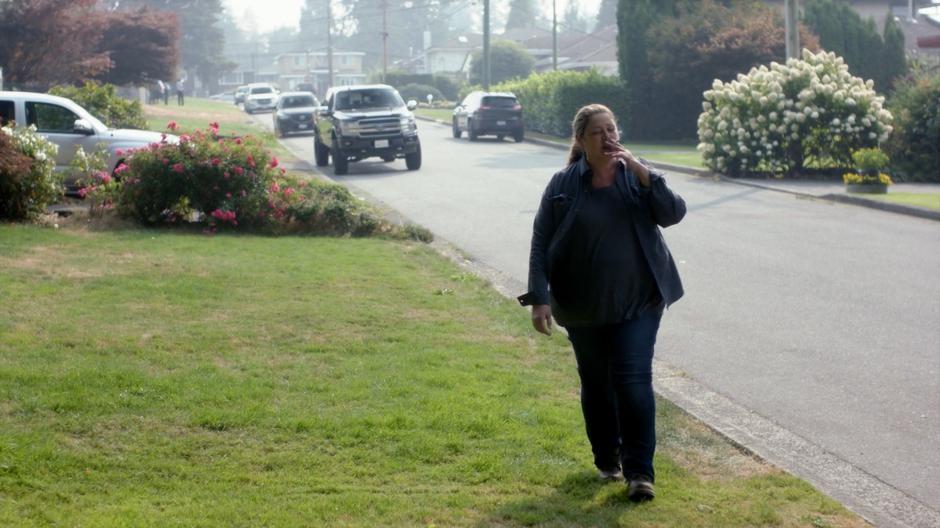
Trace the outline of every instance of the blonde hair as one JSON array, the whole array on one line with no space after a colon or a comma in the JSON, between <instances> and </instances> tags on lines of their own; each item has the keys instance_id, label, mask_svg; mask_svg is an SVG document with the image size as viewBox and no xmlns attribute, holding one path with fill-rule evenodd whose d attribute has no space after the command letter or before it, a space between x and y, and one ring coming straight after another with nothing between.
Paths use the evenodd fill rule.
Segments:
<instances>
[{"instance_id":1,"label":"blonde hair","mask_svg":"<svg viewBox=\"0 0 940 528\"><path fill-rule=\"evenodd\" d=\"M571 146L569 153L568 164L573 163L585 155L578 141L583 138L588 124L593 116L601 113L605 113L609 114L616 124L616 119L612 111L607 107L601 104L591 104L583 106L579 109L574 118L571 127L572 131Z\"/></svg>"}]
</instances>

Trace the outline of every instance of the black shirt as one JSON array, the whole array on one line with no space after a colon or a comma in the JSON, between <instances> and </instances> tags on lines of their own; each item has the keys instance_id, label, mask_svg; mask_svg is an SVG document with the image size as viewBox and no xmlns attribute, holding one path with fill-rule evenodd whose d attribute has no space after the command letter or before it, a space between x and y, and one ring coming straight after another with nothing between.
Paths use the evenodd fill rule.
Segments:
<instances>
[{"instance_id":1,"label":"black shirt","mask_svg":"<svg viewBox=\"0 0 940 528\"><path fill-rule=\"evenodd\" d=\"M575 213L565 253L553 273L564 273L565 281L551 281L555 284L564 284L564 291L553 290L553 316L564 326L590 326L614 323L634 318L650 309L661 309L662 302L653 276L646 261L630 214L615 184L598 189L586 184L580 207Z\"/></svg>"}]
</instances>

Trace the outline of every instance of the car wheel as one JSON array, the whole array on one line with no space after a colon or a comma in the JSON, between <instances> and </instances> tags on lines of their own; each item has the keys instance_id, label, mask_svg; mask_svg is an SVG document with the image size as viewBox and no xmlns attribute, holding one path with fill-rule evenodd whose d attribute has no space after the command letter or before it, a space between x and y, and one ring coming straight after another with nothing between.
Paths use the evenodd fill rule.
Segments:
<instances>
[{"instance_id":1,"label":"car wheel","mask_svg":"<svg viewBox=\"0 0 940 528\"><path fill-rule=\"evenodd\" d=\"M514 140L518 143L523 141L524 139L524 131L523 129L519 129L519 130L515 132L513 136Z\"/></svg>"},{"instance_id":2,"label":"car wheel","mask_svg":"<svg viewBox=\"0 0 940 528\"><path fill-rule=\"evenodd\" d=\"M472 120L468 120L467 123L467 127L468 139L471 141L476 141L478 137L478 135L473 126Z\"/></svg>"},{"instance_id":3,"label":"car wheel","mask_svg":"<svg viewBox=\"0 0 940 528\"><path fill-rule=\"evenodd\" d=\"M275 135L279 138L283 138L285 135L283 131L280 126L278 126L277 122L275 122L274 131Z\"/></svg>"},{"instance_id":4,"label":"car wheel","mask_svg":"<svg viewBox=\"0 0 940 528\"><path fill-rule=\"evenodd\" d=\"M505 137L506 136L502 134L498 134L497 136L497 140L499 141L503 141Z\"/></svg>"},{"instance_id":5,"label":"car wheel","mask_svg":"<svg viewBox=\"0 0 940 528\"><path fill-rule=\"evenodd\" d=\"M317 166L322 167L326 166L329 162L329 151L328 147L320 142L321 141L315 139L314 143L314 147L315 161Z\"/></svg>"},{"instance_id":6,"label":"car wheel","mask_svg":"<svg viewBox=\"0 0 940 528\"><path fill-rule=\"evenodd\" d=\"M334 171L334 175L344 175L348 173L348 160L345 155L342 151L338 149L334 149L332 153L333 167Z\"/></svg>"},{"instance_id":7,"label":"car wheel","mask_svg":"<svg viewBox=\"0 0 940 528\"><path fill-rule=\"evenodd\" d=\"M406 154L405 160L407 169L412 171L420 169L422 161L422 157L420 143L417 144L417 150L413 153Z\"/></svg>"},{"instance_id":8,"label":"car wheel","mask_svg":"<svg viewBox=\"0 0 940 528\"><path fill-rule=\"evenodd\" d=\"M452 134L454 138L460 138L462 134L457 121L456 116L452 121Z\"/></svg>"}]
</instances>

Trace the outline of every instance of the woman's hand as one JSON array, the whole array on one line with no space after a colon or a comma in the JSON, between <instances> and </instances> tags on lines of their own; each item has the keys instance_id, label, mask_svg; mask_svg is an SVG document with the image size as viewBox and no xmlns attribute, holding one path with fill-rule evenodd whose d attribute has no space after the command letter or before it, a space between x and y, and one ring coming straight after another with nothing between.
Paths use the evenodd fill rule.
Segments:
<instances>
[{"instance_id":1,"label":"woman's hand","mask_svg":"<svg viewBox=\"0 0 940 528\"><path fill-rule=\"evenodd\" d=\"M622 162L631 171L636 175L641 185L645 187L650 187L650 183L649 172L647 168L637 160L635 156L618 142L613 140L607 140L606 145L605 152L612 160L616 160Z\"/></svg>"},{"instance_id":2,"label":"woman's hand","mask_svg":"<svg viewBox=\"0 0 940 528\"><path fill-rule=\"evenodd\" d=\"M539 332L549 336L551 335L552 318L551 307L550 305L533 305L532 310L532 323L534 328Z\"/></svg>"}]
</instances>

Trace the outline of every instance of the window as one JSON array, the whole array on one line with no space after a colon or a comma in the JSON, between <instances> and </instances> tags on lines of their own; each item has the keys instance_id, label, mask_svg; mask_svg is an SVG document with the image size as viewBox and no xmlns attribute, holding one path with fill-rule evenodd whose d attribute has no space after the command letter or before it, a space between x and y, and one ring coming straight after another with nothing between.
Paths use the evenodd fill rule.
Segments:
<instances>
[{"instance_id":1,"label":"window","mask_svg":"<svg viewBox=\"0 0 940 528\"><path fill-rule=\"evenodd\" d=\"M47 132L70 133L74 132L74 123L79 117L69 110L61 106L49 103L31 102L26 102L26 116L27 124L31 125L35 125L39 132Z\"/></svg>"},{"instance_id":2,"label":"window","mask_svg":"<svg viewBox=\"0 0 940 528\"><path fill-rule=\"evenodd\" d=\"M1 126L7 123L12 123L15 118L14 105L14 101L8 101L0 100L0 126Z\"/></svg>"},{"instance_id":3,"label":"window","mask_svg":"<svg viewBox=\"0 0 940 528\"><path fill-rule=\"evenodd\" d=\"M385 89L367 89L365 90L354 90L341 92L337 94L336 109L342 110L347 109L378 108L383 107L396 107L405 106L397 92Z\"/></svg>"},{"instance_id":4,"label":"window","mask_svg":"<svg viewBox=\"0 0 940 528\"><path fill-rule=\"evenodd\" d=\"M508 109L514 108L518 104L516 99L511 97L495 96L484 97L481 104L495 108Z\"/></svg>"}]
</instances>

